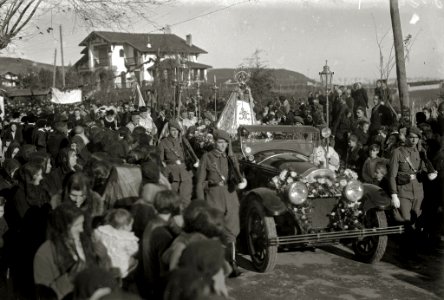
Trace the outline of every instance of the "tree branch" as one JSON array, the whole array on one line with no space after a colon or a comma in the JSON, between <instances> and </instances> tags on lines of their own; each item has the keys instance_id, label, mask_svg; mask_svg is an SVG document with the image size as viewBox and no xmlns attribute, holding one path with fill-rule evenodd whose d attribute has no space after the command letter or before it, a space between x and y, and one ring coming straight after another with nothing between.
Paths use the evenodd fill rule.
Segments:
<instances>
[{"instance_id":1,"label":"tree branch","mask_svg":"<svg viewBox=\"0 0 444 300\"><path fill-rule=\"evenodd\" d=\"M18 17L10 31L10 32L12 35L14 31L20 23L20 22L26 13L29 8L35 1L36 0L32 0L25 6L24 10L21 11Z\"/></svg>"}]
</instances>

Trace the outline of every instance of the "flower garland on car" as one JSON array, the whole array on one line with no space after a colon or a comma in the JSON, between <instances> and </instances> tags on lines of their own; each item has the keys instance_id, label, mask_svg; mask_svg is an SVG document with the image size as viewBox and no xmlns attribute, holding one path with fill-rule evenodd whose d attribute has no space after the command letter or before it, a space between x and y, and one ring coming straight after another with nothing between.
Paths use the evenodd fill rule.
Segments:
<instances>
[{"instance_id":1,"label":"flower garland on car","mask_svg":"<svg viewBox=\"0 0 444 300\"><path fill-rule=\"evenodd\" d=\"M304 232L308 233L311 232L311 224L310 215L312 208L310 198L340 197L340 199L329 215L330 221L329 227L335 230L360 229L362 226L359 220L363 213L359 208L361 203L359 201L355 202L350 202L342 196L342 192L351 180L357 180L358 176L355 172L349 169L346 169L339 172L334 179L321 176L309 179L303 178L294 171L290 170L284 170L278 175L273 177L271 181L271 186L280 194L286 197L289 186L294 182L299 181L307 185L308 193L308 198L305 202L298 206L293 206L293 211L301 226Z\"/></svg>"}]
</instances>

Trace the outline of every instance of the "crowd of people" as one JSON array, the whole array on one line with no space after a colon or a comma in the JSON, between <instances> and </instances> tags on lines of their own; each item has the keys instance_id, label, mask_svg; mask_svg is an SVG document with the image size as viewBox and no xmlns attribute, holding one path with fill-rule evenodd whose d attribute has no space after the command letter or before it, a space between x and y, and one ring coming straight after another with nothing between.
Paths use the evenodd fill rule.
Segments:
<instances>
[{"instance_id":1,"label":"crowd of people","mask_svg":"<svg viewBox=\"0 0 444 300\"><path fill-rule=\"evenodd\" d=\"M130 101L110 106L99 106L93 103L64 106L15 106L9 102L1 130L0 219L0 260L1 282L12 282L14 293L21 299L111 299L120 297L126 299L208 299L227 298L226 277L241 275L236 260L236 239L239 233L239 203L236 190L245 186L236 158L232 155L231 138L226 132L215 128L215 116L204 110L197 116L191 102L177 114L163 108L137 107ZM420 231L431 245L438 245L443 231L442 212L444 193L444 148L441 144L444 133L444 104L417 113L415 126L397 114L391 104L391 96L384 82L378 82L374 95L372 109L365 89L358 82L351 87L337 87L325 95L311 92L306 101L291 101L282 96L263 106L255 105L256 121L261 124L306 125L325 127L328 113L332 136L322 140L312 155L313 164L335 170L346 168L357 171L362 181L381 186L391 198L395 211L394 218L408 227L404 248L411 250L412 237L417 239ZM113 166L138 165L142 177L138 197L134 199L118 199L103 196L112 180Z\"/></svg>"}]
</instances>

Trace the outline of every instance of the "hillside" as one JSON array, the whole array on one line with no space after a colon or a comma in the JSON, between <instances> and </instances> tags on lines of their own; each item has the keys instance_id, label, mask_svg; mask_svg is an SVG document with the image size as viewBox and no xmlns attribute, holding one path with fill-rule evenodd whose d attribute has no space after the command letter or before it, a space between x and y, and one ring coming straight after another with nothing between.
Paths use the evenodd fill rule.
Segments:
<instances>
[{"instance_id":1,"label":"hillside","mask_svg":"<svg viewBox=\"0 0 444 300\"><path fill-rule=\"evenodd\" d=\"M314 83L315 81L311 79L300 73L294 71L283 69L271 69L275 80L275 85L290 86L296 86L307 85L307 82ZM237 69L229 68L222 68L220 69L209 69L207 75L208 81L213 82L215 75L216 77L217 84L222 84L228 82L229 80L234 81L234 75Z\"/></svg>"},{"instance_id":2,"label":"hillside","mask_svg":"<svg viewBox=\"0 0 444 300\"><path fill-rule=\"evenodd\" d=\"M38 70L42 68L53 71L53 66L49 64L41 63L25 59L8 57L0 57L0 74L4 73L9 72L16 74L21 74L26 73L30 70Z\"/></svg>"}]
</instances>

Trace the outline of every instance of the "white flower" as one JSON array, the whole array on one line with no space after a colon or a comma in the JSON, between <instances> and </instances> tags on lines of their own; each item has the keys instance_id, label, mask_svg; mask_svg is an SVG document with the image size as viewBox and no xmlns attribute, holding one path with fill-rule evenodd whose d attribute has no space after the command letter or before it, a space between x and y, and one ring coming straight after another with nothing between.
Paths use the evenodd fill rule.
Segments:
<instances>
[{"instance_id":1,"label":"white flower","mask_svg":"<svg viewBox=\"0 0 444 300\"><path fill-rule=\"evenodd\" d=\"M334 216L336 215L335 212L333 212L329 215Z\"/></svg>"},{"instance_id":2,"label":"white flower","mask_svg":"<svg viewBox=\"0 0 444 300\"><path fill-rule=\"evenodd\" d=\"M350 178L350 177L356 180L357 178L358 180L358 176L357 173L349 169L347 169L344 171L344 175Z\"/></svg>"},{"instance_id":3,"label":"white flower","mask_svg":"<svg viewBox=\"0 0 444 300\"><path fill-rule=\"evenodd\" d=\"M341 187L345 187L347 184L347 180L345 179L340 179L339 184Z\"/></svg>"},{"instance_id":4,"label":"white flower","mask_svg":"<svg viewBox=\"0 0 444 300\"><path fill-rule=\"evenodd\" d=\"M290 174L290 176L294 178L297 177L297 173L295 171L291 171Z\"/></svg>"},{"instance_id":5,"label":"white flower","mask_svg":"<svg viewBox=\"0 0 444 300\"><path fill-rule=\"evenodd\" d=\"M280 184L279 185L280 182L278 177L276 176L272 178L272 181L277 188L278 188Z\"/></svg>"},{"instance_id":6,"label":"white flower","mask_svg":"<svg viewBox=\"0 0 444 300\"><path fill-rule=\"evenodd\" d=\"M341 212L345 212L345 209L341 209Z\"/></svg>"},{"instance_id":7,"label":"white flower","mask_svg":"<svg viewBox=\"0 0 444 300\"><path fill-rule=\"evenodd\" d=\"M344 229L348 229L348 225L344 225L343 229L344 227Z\"/></svg>"},{"instance_id":8,"label":"white flower","mask_svg":"<svg viewBox=\"0 0 444 300\"><path fill-rule=\"evenodd\" d=\"M288 177L290 178L287 178L287 183L289 184L293 182L294 181L292 177Z\"/></svg>"},{"instance_id":9,"label":"white flower","mask_svg":"<svg viewBox=\"0 0 444 300\"><path fill-rule=\"evenodd\" d=\"M322 178L317 178L317 182L321 184L324 184L325 182L325 178L321 177Z\"/></svg>"},{"instance_id":10,"label":"white flower","mask_svg":"<svg viewBox=\"0 0 444 300\"><path fill-rule=\"evenodd\" d=\"M279 176L280 180L284 181L286 178L288 172L287 170L283 170L280 174Z\"/></svg>"}]
</instances>

